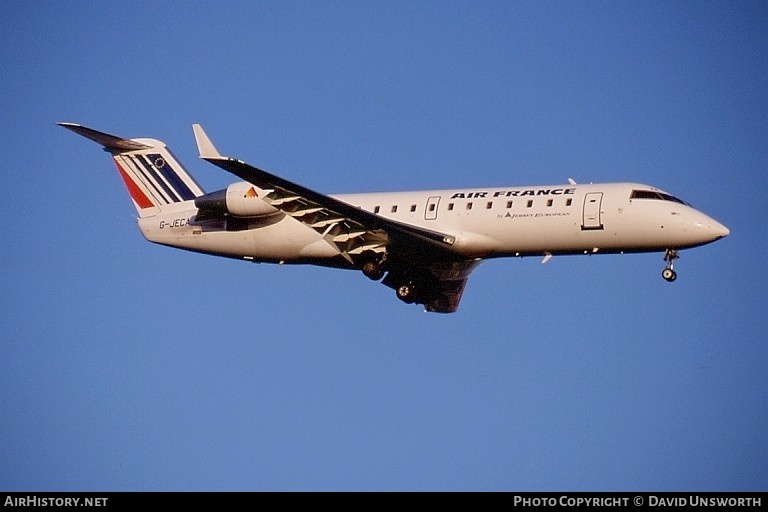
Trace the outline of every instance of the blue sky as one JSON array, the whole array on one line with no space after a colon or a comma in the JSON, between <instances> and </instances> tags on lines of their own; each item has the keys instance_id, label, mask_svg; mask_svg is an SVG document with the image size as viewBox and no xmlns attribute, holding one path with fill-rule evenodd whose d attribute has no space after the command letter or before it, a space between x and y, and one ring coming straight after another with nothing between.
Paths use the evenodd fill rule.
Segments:
<instances>
[{"instance_id":1,"label":"blue sky","mask_svg":"<svg viewBox=\"0 0 768 512\"><path fill-rule=\"evenodd\" d=\"M768 471L768 366L764 211L768 154L768 7L762 2L239 2L212 2L8 2L0 18L3 212L6 246L0 257L4 293L0 299L0 489L20 490L765 490ZM326 193L566 182L638 181L664 188L729 226L730 238L683 253L674 285L661 280L662 254L535 259L487 261L472 276L457 315L431 315L397 301L392 291L356 273L317 268L255 265L177 251L146 243L135 226L133 208L109 158L96 145L54 125L67 120L128 137L163 139L208 191L233 181L225 172L197 159L190 124L201 122L222 151Z\"/></svg>"}]
</instances>

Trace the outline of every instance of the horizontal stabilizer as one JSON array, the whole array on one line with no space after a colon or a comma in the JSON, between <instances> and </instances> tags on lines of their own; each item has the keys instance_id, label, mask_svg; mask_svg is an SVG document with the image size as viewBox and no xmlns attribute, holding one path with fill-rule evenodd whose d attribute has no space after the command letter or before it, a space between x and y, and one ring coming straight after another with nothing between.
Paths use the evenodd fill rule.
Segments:
<instances>
[{"instance_id":1,"label":"horizontal stabilizer","mask_svg":"<svg viewBox=\"0 0 768 512\"><path fill-rule=\"evenodd\" d=\"M119 137L105 133L73 123L59 122L57 124L70 130L80 135L96 142L104 146L104 148L110 151L127 151L145 149L152 147L132 140Z\"/></svg>"}]
</instances>

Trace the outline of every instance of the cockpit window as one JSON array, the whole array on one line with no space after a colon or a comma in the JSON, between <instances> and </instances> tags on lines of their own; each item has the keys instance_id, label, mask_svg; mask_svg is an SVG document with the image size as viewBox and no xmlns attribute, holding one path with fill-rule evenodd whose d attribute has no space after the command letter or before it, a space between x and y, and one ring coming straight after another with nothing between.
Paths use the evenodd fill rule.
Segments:
<instances>
[{"instance_id":1,"label":"cockpit window","mask_svg":"<svg viewBox=\"0 0 768 512\"><path fill-rule=\"evenodd\" d=\"M668 194L650 190L633 190L631 194L630 199L646 199L659 200L670 201L686 205L689 205L685 201Z\"/></svg>"}]
</instances>

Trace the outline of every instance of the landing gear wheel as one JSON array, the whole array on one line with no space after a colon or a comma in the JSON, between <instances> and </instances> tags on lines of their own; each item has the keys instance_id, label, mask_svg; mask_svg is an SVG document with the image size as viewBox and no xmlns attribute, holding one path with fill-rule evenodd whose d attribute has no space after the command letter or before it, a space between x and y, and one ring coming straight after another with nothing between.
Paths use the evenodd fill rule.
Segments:
<instances>
[{"instance_id":1,"label":"landing gear wheel","mask_svg":"<svg viewBox=\"0 0 768 512\"><path fill-rule=\"evenodd\" d=\"M384 268L382 264L376 261L368 261L363 265L362 270L365 276L372 280L377 281L383 278L385 272Z\"/></svg>"},{"instance_id":2,"label":"landing gear wheel","mask_svg":"<svg viewBox=\"0 0 768 512\"><path fill-rule=\"evenodd\" d=\"M679 257L678 251L673 249L667 249L664 256L664 259L666 263L666 268L662 272L662 277L668 282L674 282L678 276L674 270L674 260L678 259Z\"/></svg>"},{"instance_id":3,"label":"landing gear wheel","mask_svg":"<svg viewBox=\"0 0 768 512\"><path fill-rule=\"evenodd\" d=\"M399 299L406 303L413 303L415 300L416 289L412 283L404 283L399 285L396 289L396 294Z\"/></svg>"}]
</instances>

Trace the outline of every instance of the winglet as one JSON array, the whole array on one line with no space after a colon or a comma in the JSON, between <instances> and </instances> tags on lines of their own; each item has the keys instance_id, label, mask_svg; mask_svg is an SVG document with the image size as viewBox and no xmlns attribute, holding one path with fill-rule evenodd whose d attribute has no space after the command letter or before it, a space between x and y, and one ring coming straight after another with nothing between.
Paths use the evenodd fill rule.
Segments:
<instances>
[{"instance_id":1,"label":"winglet","mask_svg":"<svg viewBox=\"0 0 768 512\"><path fill-rule=\"evenodd\" d=\"M221 154L217 150L205 132L200 124L193 124L193 130L199 153L199 157L203 159L210 159L208 158L218 159L222 158Z\"/></svg>"}]
</instances>

